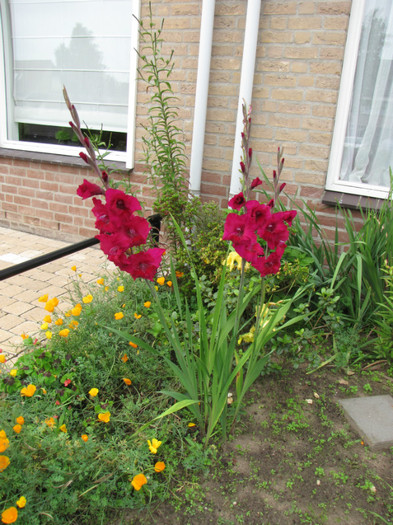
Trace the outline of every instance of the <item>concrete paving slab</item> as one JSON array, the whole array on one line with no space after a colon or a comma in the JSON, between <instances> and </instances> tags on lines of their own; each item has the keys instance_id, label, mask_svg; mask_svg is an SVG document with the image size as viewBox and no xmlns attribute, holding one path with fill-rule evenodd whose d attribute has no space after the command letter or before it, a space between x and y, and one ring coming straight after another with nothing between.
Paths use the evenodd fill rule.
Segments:
<instances>
[{"instance_id":1,"label":"concrete paving slab","mask_svg":"<svg viewBox=\"0 0 393 525\"><path fill-rule=\"evenodd\" d=\"M346 416L355 430L359 433L363 440L373 449L385 449L393 446L393 398L389 395L383 395L379 396L371 396L338 400L342 407Z\"/></svg>"}]
</instances>

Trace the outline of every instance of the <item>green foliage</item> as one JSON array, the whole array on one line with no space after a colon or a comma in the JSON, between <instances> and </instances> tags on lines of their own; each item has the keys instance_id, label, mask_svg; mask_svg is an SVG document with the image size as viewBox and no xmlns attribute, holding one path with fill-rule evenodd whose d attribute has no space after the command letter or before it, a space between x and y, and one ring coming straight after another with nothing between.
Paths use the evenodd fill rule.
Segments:
<instances>
[{"instance_id":1,"label":"green foliage","mask_svg":"<svg viewBox=\"0 0 393 525\"><path fill-rule=\"evenodd\" d=\"M376 337L372 342L371 354L373 355L374 359L385 359L391 364L393 361L393 267L386 263L382 270L385 274L384 279L386 284L386 288L383 297L383 301L378 306L375 318L376 322L376 326L375 331Z\"/></svg>"}]
</instances>

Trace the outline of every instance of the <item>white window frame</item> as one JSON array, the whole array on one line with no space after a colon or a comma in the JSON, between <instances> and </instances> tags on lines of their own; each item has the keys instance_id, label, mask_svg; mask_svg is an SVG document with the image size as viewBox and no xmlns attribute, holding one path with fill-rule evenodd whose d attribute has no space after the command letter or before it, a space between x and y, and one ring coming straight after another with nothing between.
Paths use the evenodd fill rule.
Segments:
<instances>
[{"instance_id":1,"label":"white window frame","mask_svg":"<svg viewBox=\"0 0 393 525\"><path fill-rule=\"evenodd\" d=\"M129 84L127 137L126 152L115 151L111 151L106 159L110 161L125 162L127 170L134 168L135 150L136 104L137 88L137 70L139 38L140 0L132 0L131 33L130 71ZM0 118L0 148L11 149L39 153L43 153L75 157L79 156L80 149L78 147L21 141L11 140L7 139L7 118ZM3 25L0 18L0 114L4 116L8 114L7 108L6 77L5 49L3 43ZM63 126L68 126L68 120Z\"/></svg>"},{"instance_id":2,"label":"white window frame","mask_svg":"<svg viewBox=\"0 0 393 525\"><path fill-rule=\"evenodd\" d=\"M346 43L336 114L335 124L334 129L325 188L332 191L384 199L388 197L389 191L378 186L369 184L361 186L351 182L339 180L343 154L347 125L351 103L352 91L356 71L357 59L362 27L364 9L366 0L353 0L351 10Z\"/></svg>"}]
</instances>

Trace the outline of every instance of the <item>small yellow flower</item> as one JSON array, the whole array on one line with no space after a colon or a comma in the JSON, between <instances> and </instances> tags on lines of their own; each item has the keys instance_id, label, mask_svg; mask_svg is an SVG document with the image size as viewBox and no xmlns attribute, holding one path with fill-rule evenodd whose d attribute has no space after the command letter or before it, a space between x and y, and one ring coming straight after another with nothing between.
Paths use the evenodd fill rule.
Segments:
<instances>
[{"instance_id":1,"label":"small yellow flower","mask_svg":"<svg viewBox=\"0 0 393 525\"><path fill-rule=\"evenodd\" d=\"M131 347L136 349L138 346L137 344L132 342L131 340L128 344L130 345L128 346L132 346Z\"/></svg>"},{"instance_id":2,"label":"small yellow flower","mask_svg":"<svg viewBox=\"0 0 393 525\"><path fill-rule=\"evenodd\" d=\"M46 425L50 428L53 428L55 425L56 424L54 418L52 417L49 418L45 420Z\"/></svg>"},{"instance_id":3,"label":"small yellow flower","mask_svg":"<svg viewBox=\"0 0 393 525\"><path fill-rule=\"evenodd\" d=\"M55 325L60 326L63 324L63 320L60 318L55 321Z\"/></svg>"},{"instance_id":4,"label":"small yellow flower","mask_svg":"<svg viewBox=\"0 0 393 525\"><path fill-rule=\"evenodd\" d=\"M165 468L165 463L163 462L156 462L155 465L154 469L156 473L162 472Z\"/></svg>"},{"instance_id":5,"label":"small yellow flower","mask_svg":"<svg viewBox=\"0 0 393 525\"><path fill-rule=\"evenodd\" d=\"M157 283L161 286L164 285L165 281L165 278L164 277L160 277L157 279Z\"/></svg>"},{"instance_id":6,"label":"small yellow flower","mask_svg":"<svg viewBox=\"0 0 393 525\"><path fill-rule=\"evenodd\" d=\"M196 424L192 422L190 422L189 424L188 422L188 427L190 427L191 428L196 426Z\"/></svg>"},{"instance_id":7,"label":"small yellow flower","mask_svg":"<svg viewBox=\"0 0 393 525\"><path fill-rule=\"evenodd\" d=\"M25 421L23 416L20 416L16 418L16 422L21 425L22 425L26 422Z\"/></svg>"},{"instance_id":8,"label":"small yellow flower","mask_svg":"<svg viewBox=\"0 0 393 525\"><path fill-rule=\"evenodd\" d=\"M20 337L24 340L28 338L29 336L27 334L23 333L20 335L22 336Z\"/></svg>"},{"instance_id":9,"label":"small yellow flower","mask_svg":"<svg viewBox=\"0 0 393 525\"><path fill-rule=\"evenodd\" d=\"M30 384L26 387L22 388L20 392L21 396L30 397L32 397L34 394L36 390L36 386L34 384Z\"/></svg>"},{"instance_id":10,"label":"small yellow flower","mask_svg":"<svg viewBox=\"0 0 393 525\"><path fill-rule=\"evenodd\" d=\"M22 495L16 503L16 505L20 508L24 508L26 504L26 498L23 496Z\"/></svg>"},{"instance_id":11,"label":"small yellow flower","mask_svg":"<svg viewBox=\"0 0 393 525\"><path fill-rule=\"evenodd\" d=\"M4 363L6 362L6 358L5 355L0 354L0 363Z\"/></svg>"},{"instance_id":12,"label":"small yellow flower","mask_svg":"<svg viewBox=\"0 0 393 525\"><path fill-rule=\"evenodd\" d=\"M149 308L150 308L151 304L151 303L150 301L146 301L144 304L144 307Z\"/></svg>"},{"instance_id":13,"label":"small yellow flower","mask_svg":"<svg viewBox=\"0 0 393 525\"><path fill-rule=\"evenodd\" d=\"M121 359L125 364L128 360L129 359L127 355L125 353Z\"/></svg>"},{"instance_id":14,"label":"small yellow flower","mask_svg":"<svg viewBox=\"0 0 393 525\"><path fill-rule=\"evenodd\" d=\"M91 388L89 392L89 395L92 397L98 396L97 395L99 391L97 388Z\"/></svg>"},{"instance_id":15,"label":"small yellow flower","mask_svg":"<svg viewBox=\"0 0 393 525\"><path fill-rule=\"evenodd\" d=\"M124 383L129 386L130 386L132 382L131 381L129 378L123 378Z\"/></svg>"},{"instance_id":16,"label":"small yellow flower","mask_svg":"<svg viewBox=\"0 0 393 525\"><path fill-rule=\"evenodd\" d=\"M52 332L49 330L48 329L45 333L45 335L47 339L51 339L52 337Z\"/></svg>"},{"instance_id":17,"label":"small yellow flower","mask_svg":"<svg viewBox=\"0 0 393 525\"><path fill-rule=\"evenodd\" d=\"M88 435L84 434L81 436L81 439L85 442L87 442L89 438Z\"/></svg>"},{"instance_id":18,"label":"small yellow flower","mask_svg":"<svg viewBox=\"0 0 393 525\"><path fill-rule=\"evenodd\" d=\"M158 286L155 285L154 287L157 292L158 290Z\"/></svg>"},{"instance_id":19,"label":"small yellow flower","mask_svg":"<svg viewBox=\"0 0 393 525\"><path fill-rule=\"evenodd\" d=\"M147 478L143 475L145 474L137 474L133 479L131 482L131 484L134 488L135 490L139 491L142 487L143 485L147 483Z\"/></svg>"},{"instance_id":20,"label":"small yellow flower","mask_svg":"<svg viewBox=\"0 0 393 525\"><path fill-rule=\"evenodd\" d=\"M65 433L67 433L67 431L66 424L62 424L59 428L59 430Z\"/></svg>"},{"instance_id":21,"label":"small yellow flower","mask_svg":"<svg viewBox=\"0 0 393 525\"><path fill-rule=\"evenodd\" d=\"M104 290L106 293L109 289L109 286L105 286Z\"/></svg>"},{"instance_id":22,"label":"small yellow flower","mask_svg":"<svg viewBox=\"0 0 393 525\"><path fill-rule=\"evenodd\" d=\"M51 323L52 321L51 317L49 314L47 315L43 318L43 320L46 324L47 323Z\"/></svg>"},{"instance_id":23,"label":"small yellow flower","mask_svg":"<svg viewBox=\"0 0 393 525\"><path fill-rule=\"evenodd\" d=\"M117 320L121 320L124 316L123 312L118 312L114 314L115 319Z\"/></svg>"},{"instance_id":24,"label":"small yellow flower","mask_svg":"<svg viewBox=\"0 0 393 525\"><path fill-rule=\"evenodd\" d=\"M75 265L71 267L71 270L75 272L77 271L77 267Z\"/></svg>"},{"instance_id":25,"label":"small yellow flower","mask_svg":"<svg viewBox=\"0 0 393 525\"><path fill-rule=\"evenodd\" d=\"M103 278L99 278L96 282L98 283L96 284L102 285L104 284L104 280Z\"/></svg>"},{"instance_id":26,"label":"small yellow flower","mask_svg":"<svg viewBox=\"0 0 393 525\"><path fill-rule=\"evenodd\" d=\"M79 316L81 314L82 308L81 304L78 303L78 304L74 306L71 310L71 314L74 316Z\"/></svg>"},{"instance_id":27,"label":"small yellow flower","mask_svg":"<svg viewBox=\"0 0 393 525\"><path fill-rule=\"evenodd\" d=\"M68 329L63 329L59 331L59 335L60 337L64 337L64 338L68 337L70 330Z\"/></svg>"},{"instance_id":28,"label":"small yellow flower","mask_svg":"<svg viewBox=\"0 0 393 525\"><path fill-rule=\"evenodd\" d=\"M110 417L111 415L109 411L108 411L104 413L99 413L98 415L98 419L103 422L108 423L110 421Z\"/></svg>"},{"instance_id":29,"label":"small yellow flower","mask_svg":"<svg viewBox=\"0 0 393 525\"><path fill-rule=\"evenodd\" d=\"M59 301L56 297L54 297L46 302L45 309L46 310L51 313L53 312L55 307L58 305Z\"/></svg>"},{"instance_id":30,"label":"small yellow flower","mask_svg":"<svg viewBox=\"0 0 393 525\"><path fill-rule=\"evenodd\" d=\"M0 472L1 472L7 468L9 466L10 462L9 458L6 456L2 456L4 455L0 456Z\"/></svg>"},{"instance_id":31,"label":"small yellow flower","mask_svg":"<svg viewBox=\"0 0 393 525\"><path fill-rule=\"evenodd\" d=\"M0 453L4 452L8 447L9 445L9 441L4 432L4 437L0 437Z\"/></svg>"},{"instance_id":32,"label":"small yellow flower","mask_svg":"<svg viewBox=\"0 0 393 525\"><path fill-rule=\"evenodd\" d=\"M167 284L168 287L172 287L172 283L173 285L172 281L168 280L166 284Z\"/></svg>"},{"instance_id":33,"label":"small yellow flower","mask_svg":"<svg viewBox=\"0 0 393 525\"><path fill-rule=\"evenodd\" d=\"M9 507L3 511L1 515L1 519L2 523L7 524L11 524L16 522L18 517L18 512L16 508L17 507Z\"/></svg>"},{"instance_id":34,"label":"small yellow flower","mask_svg":"<svg viewBox=\"0 0 393 525\"><path fill-rule=\"evenodd\" d=\"M47 330L48 328L48 324L49 323L45 322L39 327L43 330Z\"/></svg>"},{"instance_id":35,"label":"small yellow flower","mask_svg":"<svg viewBox=\"0 0 393 525\"><path fill-rule=\"evenodd\" d=\"M21 432L22 428L23 427L19 424L17 424L13 426L13 429L15 433L19 434Z\"/></svg>"},{"instance_id":36,"label":"small yellow flower","mask_svg":"<svg viewBox=\"0 0 393 525\"><path fill-rule=\"evenodd\" d=\"M124 292L124 286L118 286L117 290L119 291L117 292Z\"/></svg>"},{"instance_id":37,"label":"small yellow flower","mask_svg":"<svg viewBox=\"0 0 393 525\"><path fill-rule=\"evenodd\" d=\"M158 449L162 443L162 442L154 438L152 441L148 440L147 441L149 449L151 453L156 454Z\"/></svg>"},{"instance_id":38,"label":"small yellow flower","mask_svg":"<svg viewBox=\"0 0 393 525\"><path fill-rule=\"evenodd\" d=\"M13 377L16 377L17 373L17 369L10 369L12 370L8 373Z\"/></svg>"},{"instance_id":39,"label":"small yellow flower","mask_svg":"<svg viewBox=\"0 0 393 525\"><path fill-rule=\"evenodd\" d=\"M88 296L83 297L82 301L83 301L84 304L88 304L88 303L92 302L93 298L94 297L90 294L86 295Z\"/></svg>"},{"instance_id":40,"label":"small yellow flower","mask_svg":"<svg viewBox=\"0 0 393 525\"><path fill-rule=\"evenodd\" d=\"M134 315L135 319L139 319L143 316L141 314L137 314L135 311Z\"/></svg>"},{"instance_id":41,"label":"small yellow flower","mask_svg":"<svg viewBox=\"0 0 393 525\"><path fill-rule=\"evenodd\" d=\"M44 295L40 297L39 297L38 301L41 302L45 302L45 304L48 300L48 294L46 294Z\"/></svg>"},{"instance_id":42,"label":"small yellow flower","mask_svg":"<svg viewBox=\"0 0 393 525\"><path fill-rule=\"evenodd\" d=\"M77 328L79 324L76 320L72 320L69 325L69 328L74 329L76 329Z\"/></svg>"}]
</instances>

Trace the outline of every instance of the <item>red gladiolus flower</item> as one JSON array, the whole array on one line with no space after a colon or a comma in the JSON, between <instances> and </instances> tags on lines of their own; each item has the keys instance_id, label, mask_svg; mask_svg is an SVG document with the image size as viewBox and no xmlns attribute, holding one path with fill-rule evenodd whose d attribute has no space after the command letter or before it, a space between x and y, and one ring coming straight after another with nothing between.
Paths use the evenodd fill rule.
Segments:
<instances>
[{"instance_id":1,"label":"red gladiolus flower","mask_svg":"<svg viewBox=\"0 0 393 525\"><path fill-rule=\"evenodd\" d=\"M135 211L140 210L141 206L137 198L129 195L120 190L110 188L105 192L106 200L106 204L110 220L115 226L121 226L124 221Z\"/></svg>"},{"instance_id":2,"label":"red gladiolus flower","mask_svg":"<svg viewBox=\"0 0 393 525\"><path fill-rule=\"evenodd\" d=\"M251 183L251 184L250 188L253 189L258 186L262 184L262 181L258 178L260 177L256 177Z\"/></svg>"},{"instance_id":3,"label":"red gladiolus flower","mask_svg":"<svg viewBox=\"0 0 393 525\"><path fill-rule=\"evenodd\" d=\"M262 277L272 274L276 274L280 269L281 262L281 258L287 245L283 245L275 251L271 253L267 258L263 257L256 258L253 263L253 265L260 273Z\"/></svg>"},{"instance_id":4,"label":"red gladiolus flower","mask_svg":"<svg viewBox=\"0 0 393 525\"><path fill-rule=\"evenodd\" d=\"M256 236L249 223L247 215L239 215L232 213L227 216L224 228L223 240L228 240L234 243L239 244L254 244L257 240Z\"/></svg>"},{"instance_id":5,"label":"red gladiolus flower","mask_svg":"<svg viewBox=\"0 0 393 525\"><path fill-rule=\"evenodd\" d=\"M148 221L144 217L130 215L124 223L121 231L121 235L128 241L128 247L137 246L141 245L146 243L149 232L151 228Z\"/></svg>"},{"instance_id":6,"label":"red gladiolus flower","mask_svg":"<svg viewBox=\"0 0 393 525\"><path fill-rule=\"evenodd\" d=\"M277 213L272 214L270 219L265 225L265 226L257 231L258 235L264 239L267 243L269 249L274 250L280 245L284 243L288 240L289 234L288 228L283 221L281 217L277 217Z\"/></svg>"},{"instance_id":7,"label":"red gladiolus flower","mask_svg":"<svg viewBox=\"0 0 393 525\"><path fill-rule=\"evenodd\" d=\"M99 186L84 179L83 183L78 187L77 192L78 196L79 196L83 199L85 199L93 196L96 195L104 194L104 190Z\"/></svg>"},{"instance_id":8,"label":"red gladiolus flower","mask_svg":"<svg viewBox=\"0 0 393 525\"><path fill-rule=\"evenodd\" d=\"M147 250L134 254L129 257L123 267L121 268L132 276L134 280L137 278L142 278L153 281L159 266L160 266L162 257L165 251L164 249L156 248L151 248Z\"/></svg>"},{"instance_id":9,"label":"red gladiolus flower","mask_svg":"<svg viewBox=\"0 0 393 525\"><path fill-rule=\"evenodd\" d=\"M107 206L98 199L93 198L93 202L94 206L92 209L92 211L96 218L95 227L101 231L104 229L109 227L110 221Z\"/></svg>"},{"instance_id":10,"label":"red gladiolus flower","mask_svg":"<svg viewBox=\"0 0 393 525\"><path fill-rule=\"evenodd\" d=\"M269 220L271 216L271 212L270 208L266 205L262 204L255 200L251 200L246 203L247 215L249 218L253 228L254 229L262 228Z\"/></svg>"},{"instance_id":11,"label":"red gladiolus flower","mask_svg":"<svg viewBox=\"0 0 393 525\"><path fill-rule=\"evenodd\" d=\"M251 244L241 244L233 243L233 246L236 252L246 261L252 264L258 256L264 256L264 251L261 245L257 242Z\"/></svg>"},{"instance_id":12,"label":"red gladiolus flower","mask_svg":"<svg viewBox=\"0 0 393 525\"><path fill-rule=\"evenodd\" d=\"M239 210L243 207L246 202L244 196L242 192L233 197L233 198L229 200L228 205L228 206L232 208L232 209Z\"/></svg>"}]
</instances>

